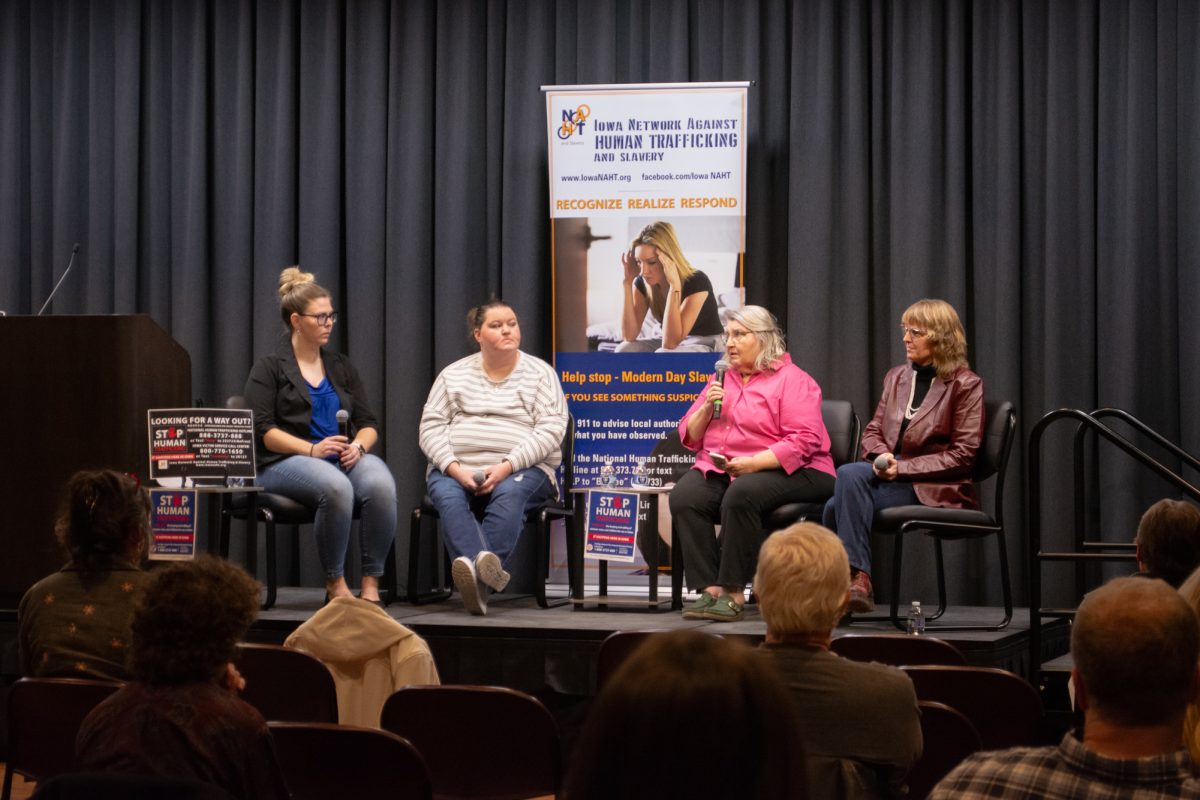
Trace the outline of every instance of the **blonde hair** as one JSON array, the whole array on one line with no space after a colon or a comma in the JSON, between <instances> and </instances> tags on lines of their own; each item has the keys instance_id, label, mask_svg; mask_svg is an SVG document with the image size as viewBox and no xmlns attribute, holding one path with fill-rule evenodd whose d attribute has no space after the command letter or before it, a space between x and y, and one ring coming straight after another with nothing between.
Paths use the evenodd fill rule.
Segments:
<instances>
[{"instance_id":1,"label":"blonde hair","mask_svg":"<svg viewBox=\"0 0 1200 800\"><path fill-rule=\"evenodd\" d=\"M761 615L772 635L792 635L815 632L828 633L835 627L843 614L850 586L850 566L845 548L836 535L826 528L815 523L801 522L774 533L767 538L761 547L753 585L758 596Z\"/></svg>"},{"instance_id":2,"label":"blonde hair","mask_svg":"<svg viewBox=\"0 0 1200 800\"><path fill-rule=\"evenodd\" d=\"M632 254L638 245L648 245L667 255L675 264L681 281L685 281L697 271L685 257L673 225L665 221L657 221L644 227L631 243L629 249ZM662 319L665 306L666 292L660 288L656 290L643 282L643 292L649 301L656 318Z\"/></svg>"},{"instance_id":3,"label":"blonde hair","mask_svg":"<svg viewBox=\"0 0 1200 800\"><path fill-rule=\"evenodd\" d=\"M761 306L749 305L727 311L727 321L737 321L753 333L760 345L760 351L754 365L756 371L775 369L775 364L786 351L786 340L775 316Z\"/></svg>"},{"instance_id":4,"label":"blonde hair","mask_svg":"<svg viewBox=\"0 0 1200 800\"><path fill-rule=\"evenodd\" d=\"M313 273L303 272L296 266L288 266L280 274L278 291L280 298L282 320L286 328L291 331L291 317L293 313L304 314L310 303L316 299L331 297L328 291L316 283Z\"/></svg>"},{"instance_id":5,"label":"blonde hair","mask_svg":"<svg viewBox=\"0 0 1200 800\"><path fill-rule=\"evenodd\" d=\"M926 333L926 341L931 348L938 377L945 380L960 368L968 368L966 335L957 311L945 300L924 298L915 302L902 314L901 323L923 329Z\"/></svg>"}]
</instances>

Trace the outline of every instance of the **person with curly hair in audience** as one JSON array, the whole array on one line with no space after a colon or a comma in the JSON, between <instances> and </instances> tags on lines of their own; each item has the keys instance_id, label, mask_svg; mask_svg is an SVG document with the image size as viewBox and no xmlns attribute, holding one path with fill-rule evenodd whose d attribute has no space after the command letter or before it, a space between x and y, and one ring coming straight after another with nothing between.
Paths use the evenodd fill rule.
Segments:
<instances>
[{"instance_id":1,"label":"person with curly hair in audience","mask_svg":"<svg viewBox=\"0 0 1200 800\"><path fill-rule=\"evenodd\" d=\"M69 677L126 681L130 676L126 663L130 637L129 630L135 599L151 576L139 567L147 552L150 507L148 495L136 478L108 469L79 471L70 478L55 524L55 534L69 561L61 570L40 580L23 595L18 611L18 645L21 673L28 677Z\"/></svg>"},{"instance_id":2,"label":"person with curly hair in audience","mask_svg":"<svg viewBox=\"0 0 1200 800\"><path fill-rule=\"evenodd\" d=\"M236 797L251 800L289 797L266 723L259 712L236 695L246 685L234 666L236 649L258 612L259 585L243 569L215 558L201 557L194 561L176 563L154 574L134 610L130 667L135 679L97 706L83 721L76 742L77 766L83 771L120 773L195 780L216 785Z\"/></svg>"}]
</instances>

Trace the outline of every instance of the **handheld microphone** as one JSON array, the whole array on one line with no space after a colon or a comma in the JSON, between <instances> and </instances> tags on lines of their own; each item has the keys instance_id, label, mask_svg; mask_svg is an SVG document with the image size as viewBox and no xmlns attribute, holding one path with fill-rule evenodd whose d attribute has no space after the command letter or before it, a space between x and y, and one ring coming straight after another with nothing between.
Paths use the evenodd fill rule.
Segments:
<instances>
[{"instance_id":1,"label":"handheld microphone","mask_svg":"<svg viewBox=\"0 0 1200 800\"><path fill-rule=\"evenodd\" d=\"M48 306L69 272L73 264L76 255L80 247L78 242L74 244L67 267L63 274L53 288L50 294L38 312L36 316L41 316Z\"/></svg>"},{"instance_id":2,"label":"handheld microphone","mask_svg":"<svg viewBox=\"0 0 1200 800\"><path fill-rule=\"evenodd\" d=\"M349 434L349 422L350 414L344 409L339 409L336 414L336 418L338 426L338 434L348 438Z\"/></svg>"},{"instance_id":3,"label":"handheld microphone","mask_svg":"<svg viewBox=\"0 0 1200 800\"><path fill-rule=\"evenodd\" d=\"M874 459L874 465L875 469L881 472L885 471L888 469L890 462L887 453L881 454Z\"/></svg>"},{"instance_id":4,"label":"handheld microphone","mask_svg":"<svg viewBox=\"0 0 1200 800\"><path fill-rule=\"evenodd\" d=\"M485 482L486 478L485 473L481 470L476 470L472 476L474 481L477 486L481 486Z\"/></svg>"},{"instance_id":5,"label":"handheld microphone","mask_svg":"<svg viewBox=\"0 0 1200 800\"><path fill-rule=\"evenodd\" d=\"M724 358L716 362L715 367L716 372L715 377L716 382L720 383L723 388L725 375L730 365ZM723 401L718 399L714 404L713 419L721 419Z\"/></svg>"}]
</instances>

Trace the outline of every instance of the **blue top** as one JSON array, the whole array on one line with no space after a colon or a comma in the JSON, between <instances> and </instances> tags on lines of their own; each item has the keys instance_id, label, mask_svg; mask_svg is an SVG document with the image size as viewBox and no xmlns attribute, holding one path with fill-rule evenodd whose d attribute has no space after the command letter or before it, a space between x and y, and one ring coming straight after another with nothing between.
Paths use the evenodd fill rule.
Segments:
<instances>
[{"instance_id":1,"label":"blue top","mask_svg":"<svg viewBox=\"0 0 1200 800\"><path fill-rule=\"evenodd\" d=\"M315 443L339 433L337 424L336 415L340 408L340 400L333 386L326 375L318 386L314 387L309 383L312 411L310 429L310 441ZM328 460L336 462L338 458L334 457Z\"/></svg>"}]
</instances>

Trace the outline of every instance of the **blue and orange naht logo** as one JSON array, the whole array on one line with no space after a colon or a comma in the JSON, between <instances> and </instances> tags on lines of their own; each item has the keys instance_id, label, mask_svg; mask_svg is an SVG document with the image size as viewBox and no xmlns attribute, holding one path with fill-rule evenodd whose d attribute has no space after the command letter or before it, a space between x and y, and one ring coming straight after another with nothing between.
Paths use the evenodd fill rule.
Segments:
<instances>
[{"instance_id":1,"label":"blue and orange naht logo","mask_svg":"<svg viewBox=\"0 0 1200 800\"><path fill-rule=\"evenodd\" d=\"M558 130L558 138L566 140L576 133L582 136L584 132L584 127L591 112L589 105L582 104L573 110L567 109L562 110L562 122Z\"/></svg>"}]
</instances>

